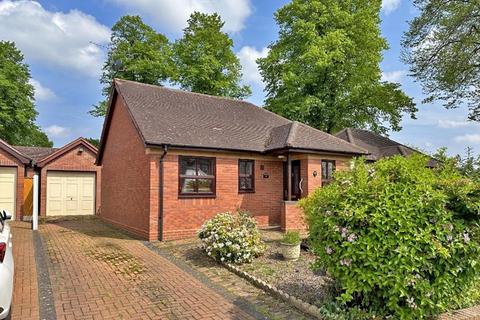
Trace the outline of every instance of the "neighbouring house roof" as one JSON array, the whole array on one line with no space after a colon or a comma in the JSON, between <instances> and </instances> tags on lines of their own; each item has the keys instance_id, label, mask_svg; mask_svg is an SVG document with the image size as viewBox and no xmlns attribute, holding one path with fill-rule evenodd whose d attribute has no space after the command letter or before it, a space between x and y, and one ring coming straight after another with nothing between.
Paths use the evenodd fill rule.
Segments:
<instances>
[{"instance_id":1,"label":"neighbouring house roof","mask_svg":"<svg viewBox=\"0 0 480 320\"><path fill-rule=\"evenodd\" d=\"M367 160L375 161L381 158L397 155L407 156L416 153L421 153L414 149L376 133L372 132L368 130L351 128L346 128L335 134L335 136L351 143L367 150L369 153L366 157ZM434 159L430 159L429 166L435 166L439 163Z\"/></svg>"},{"instance_id":2,"label":"neighbouring house roof","mask_svg":"<svg viewBox=\"0 0 480 320\"><path fill-rule=\"evenodd\" d=\"M27 164L33 161L35 165L41 167L71 150L81 145L96 155L97 153L97 148L91 144L85 139L81 137L60 148L40 147L18 146L11 146L2 140L0 138L0 148L5 149L15 156L24 163Z\"/></svg>"},{"instance_id":3,"label":"neighbouring house roof","mask_svg":"<svg viewBox=\"0 0 480 320\"><path fill-rule=\"evenodd\" d=\"M14 148L24 155L37 162L38 161L47 156L55 152L59 148L41 147L34 147L18 146L14 146Z\"/></svg>"},{"instance_id":4,"label":"neighbouring house roof","mask_svg":"<svg viewBox=\"0 0 480 320\"><path fill-rule=\"evenodd\" d=\"M115 79L113 95L117 94L122 97L137 129L146 146L154 146L167 145L175 147L189 147L213 149L264 152L282 149L299 149L354 154L367 154L366 150L326 133L303 124L286 119L253 104L243 101L220 97L188 92L130 81ZM112 97L103 132L99 155L100 162L104 143L115 99Z\"/></svg>"},{"instance_id":5,"label":"neighbouring house roof","mask_svg":"<svg viewBox=\"0 0 480 320\"><path fill-rule=\"evenodd\" d=\"M37 166L42 167L70 151L78 147L83 146L95 155L97 155L98 149L90 143L84 138L80 137L64 146L56 149L52 152L44 156L37 161Z\"/></svg>"},{"instance_id":6,"label":"neighbouring house roof","mask_svg":"<svg viewBox=\"0 0 480 320\"><path fill-rule=\"evenodd\" d=\"M0 139L0 149L3 150L19 161L24 164L29 164L31 160L28 156L26 156L19 151L15 148L11 146L6 142L4 140Z\"/></svg>"}]
</instances>

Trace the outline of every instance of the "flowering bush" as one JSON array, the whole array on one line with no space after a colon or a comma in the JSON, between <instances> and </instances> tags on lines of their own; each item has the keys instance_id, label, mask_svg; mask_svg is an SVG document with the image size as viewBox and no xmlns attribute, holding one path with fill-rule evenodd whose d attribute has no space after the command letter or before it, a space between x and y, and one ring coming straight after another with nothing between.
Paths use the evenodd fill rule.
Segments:
<instances>
[{"instance_id":1,"label":"flowering bush","mask_svg":"<svg viewBox=\"0 0 480 320\"><path fill-rule=\"evenodd\" d=\"M352 170L336 174L335 181L326 187L317 190L301 203L309 221L310 243L317 257L315 266L327 269L340 284L343 290L339 300L349 305L355 305L385 316L389 315L401 319L416 319L428 317L444 310L450 306L462 304L466 292L478 274L479 247L466 220L454 210L468 201L469 194L475 194L471 184L460 181L464 178L450 168L430 169L425 167L427 159L420 156L396 157L379 161L374 164L367 164L360 160L356 161ZM475 207L462 208L466 211L476 211Z\"/></svg>"},{"instance_id":2,"label":"flowering bush","mask_svg":"<svg viewBox=\"0 0 480 320\"><path fill-rule=\"evenodd\" d=\"M264 253L265 247L261 240L259 232L257 228L256 221L245 212L239 212L236 214L226 213L222 213L205 222L198 234L203 244L203 248L207 254L216 260L223 262L244 263L251 262L252 259Z\"/></svg>"}]
</instances>

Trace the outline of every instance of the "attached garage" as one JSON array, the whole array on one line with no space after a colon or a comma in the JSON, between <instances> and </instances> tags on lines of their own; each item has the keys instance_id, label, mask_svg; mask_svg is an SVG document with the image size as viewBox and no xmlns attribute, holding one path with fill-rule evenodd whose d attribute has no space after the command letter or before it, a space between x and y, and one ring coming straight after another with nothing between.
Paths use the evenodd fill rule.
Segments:
<instances>
[{"instance_id":1,"label":"attached garage","mask_svg":"<svg viewBox=\"0 0 480 320\"><path fill-rule=\"evenodd\" d=\"M0 167L0 210L6 210L15 215L16 203L16 190L17 186L16 181L17 167Z\"/></svg>"},{"instance_id":2,"label":"attached garage","mask_svg":"<svg viewBox=\"0 0 480 320\"><path fill-rule=\"evenodd\" d=\"M46 216L85 215L91 215L95 214L95 172L73 172L49 171L47 174L47 195Z\"/></svg>"}]
</instances>

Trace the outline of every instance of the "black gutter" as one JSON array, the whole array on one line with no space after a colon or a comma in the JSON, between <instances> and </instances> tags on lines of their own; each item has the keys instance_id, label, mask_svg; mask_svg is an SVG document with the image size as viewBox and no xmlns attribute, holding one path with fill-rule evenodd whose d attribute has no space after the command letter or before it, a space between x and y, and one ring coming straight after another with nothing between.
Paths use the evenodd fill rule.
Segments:
<instances>
[{"instance_id":1,"label":"black gutter","mask_svg":"<svg viewBox=\"0 0 480 320\"><path fill-rule=\"evenodd\" d=\"M163 149L164 151L160 158L159 163L159 207L158 228L158 240L162 241L163 239L163 197L164 175L164 159L167 154L168 150L168 146L167 145L163 145Z\"/></svg>"},{"instance_id":2,"label":"black gutter","mask_svg":"<svg viewBox=\"0 0 480 320\"><path fill-rule=\"evenodd\" d=\"M169 144L169 147L172 148L183 150L208 151L237 152L244 152L255 153L263 155L269 155L273 153L280 152L292 152L315 153L326 153L330 154L351 155L366 155L371 154L367 152L365 153L360 152L340 151L325 150L319 149L305 149L292 147L284 148L280 148L263 151L252 150L242 149L226 148L210 147L190 146ZM146 145L147 147L156 148L164 146L164 144L147 143L147 141Z\"/></svg>"}]
</instances>

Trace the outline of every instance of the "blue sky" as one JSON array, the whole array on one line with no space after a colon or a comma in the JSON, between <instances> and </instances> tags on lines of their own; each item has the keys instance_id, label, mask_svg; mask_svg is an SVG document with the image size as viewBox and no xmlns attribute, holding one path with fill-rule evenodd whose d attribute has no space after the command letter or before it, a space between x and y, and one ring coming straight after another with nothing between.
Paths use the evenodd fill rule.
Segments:
<instances>
[{"instance_id":1,"label":"blue sky","mask_svg":"<svg viewBox=\"0 0 480 320\"><path fill-rule=\"evenodd\" d=\"M138 14L149 24L172 40L178 38L189 14L195 10L206 12L219 12L226 22L225 29L233 38L236 52L242 62L245 82L252 86L253 94L248 100L261 106L264 98L263 87L254 60L266 54L268 44L276 39L278 29L273 19L274 11L289 1L269 0L145 0L140 1L122 0L104 0L98 1L78 0L18 1L2 0L0 4L0 40L12 40L24 52L26 61L30 66L37 99L38 122L58 147L80 136L89 137L99 137L104 119L91 117L88 113L92 106L102 99L99 78L109 38L109 29L124 14ZM419 110L416 120L404 118L402 131L391 133L391 137L403 143L421 148L431 152L442 146L448 147L451 153L463 153L467 146L473 147L477 154L480 149L480 124L467 122L467 108L445 110L440 103L421 105L422 93L420 86L408 77L408 68L400 62L400 41L403 33L408 27L407 21L417 14L409 0L383 0L381 31L391 48L384 53L382 68L385 80L400 82L405 92L416 100Z\"/></svg>"}]
</instances>

